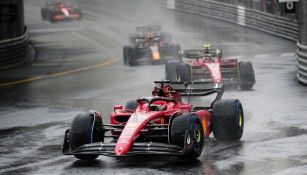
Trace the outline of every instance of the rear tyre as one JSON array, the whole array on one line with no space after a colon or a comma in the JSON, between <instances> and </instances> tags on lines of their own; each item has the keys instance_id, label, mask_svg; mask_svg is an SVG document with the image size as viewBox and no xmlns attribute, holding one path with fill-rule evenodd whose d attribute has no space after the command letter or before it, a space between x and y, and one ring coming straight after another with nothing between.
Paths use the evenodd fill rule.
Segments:
<instances>
[{"instance_id":1,"label":"rear tyre","mask_svg":"<svg viewBox=\"0 0 307 175\"><path fill-rule=\"evenodd\" d=\"M46 11L43 7L41 10L41 16L43 20L46 20L47 19L46 15Z\"/></svg>"},{"instance_id":2,"label":"rear tyre","mask_svg":"<svg viewBox=\"0 0 307 175\"><path fill-rule=\"evenodd\" d=\"M244 118L243 109L242 105L239 100L217 100L213 105L212 114L213 112L213 119L212 126L213 134L216 140L221 141L239 141L243 134L244 124Z\"/></svg>"},{"instance_id":3,"label":"rear tyre","mask_svg":"<svg viewBox=\"0 0 307 175\"><path fill-rule=\"evenodd\" d=\"M82 20L83 18L83 13L81 9L75 9L75 12L79 14L79 18L76 20Z\"/></svg>"},{"instance_id":4,"label":"rear tyre","mask_svg":"<svg viewBox=\"0 0 307 175\"><path fill-rule=\"evenodd\" d=\"M181 65L177 66L178 80L182 82L186 82L191 80L191 70L190 65L186 64L182 63L184 64L179 64Z\"/></svg>"},{"instance_id":5,"label":"rear tyre","mask_svg":"<svg viewBox=\"0 0 307 175\"><path fill-rule=\"evenodd\" d=\"M128 65L129 59L129 57L131 49L129 46L124 46L123 49L123 59L124 65Z\"/></svg>"},{"instance_id":6,"label":"rear tyre","mask_svg":"<svg viewBox=\"0 0 307 175\"><path fill-rule=\"evenodd\" d=\"M239 72L240 84L241 82L240 88L243 90L249 90L254 86L255 82L255 76L252 64L251 62L240 62L239 65Z\"/></svg>"},{"instance_id":7,"label":"rear tyre","mask_svg":"<svg viewBox=\"0 0 307 175\"><path fill-rule=\"evenodd\" d=\"M130 53L128 58L128 62L129 66L137 66L137 59L135 57L133 52L135 51L132 49L131 48Z\"/></svg>"},{"instance_id":8,"label":"rear tyre","mask_svg":"<svg viewBox=\"0 0 307 175\"><path fill-rule=\"evenodd\" d=\"M79 114L75 117L72 123L72 125L70 129L69 136L70 146L72 150L76 149L82 145L91 143L96 142L103 142L104 140L104 132L102 126L102 121L101 117L89 112L90 113L85 113ZM79 155L73 155L77 158L83 160L94 160L100 155L90 154L81 154Z\"/></svg>"},{"instance_id":9,"label":"rear tyre","mask_svg":"<svg viewBox=\"0 0 307 175\"><path fill-rule=\"evenodd\" d=\"M165 66L165 79L168 80L173 81L177 81L177 65L181 64L178 62L180 61L174 60L168 60Z\"/></svg>"},{"instance_id":10,"label":"rear tyre","mask_svg":"<svg viewBox=\"0 0 307 175\"><path fill-rule=\"evenodd\" d=\"M125 106L125 109L132 110L130 111L135 111L138 105L138 104L137 100L133 99L129 100L128 100Z\"/></svg>"},{"instance_id":11,"label":"rear tyre","mask_svg":"<svg viewBox=\"0 0 307 175\"><path fill-rule=\"evenodd\" d=\"M198 158L201 154L203 149L204 143L204 139L203 128L201 124L201 122L199 118L196 114L192 113L187 113L189 114L184 114L177 117L172 121L171 125L170 140L171 144L186 148L185 149L185 154L181 157L189 159L194 159Z\"/></svg>"}]
</instances>

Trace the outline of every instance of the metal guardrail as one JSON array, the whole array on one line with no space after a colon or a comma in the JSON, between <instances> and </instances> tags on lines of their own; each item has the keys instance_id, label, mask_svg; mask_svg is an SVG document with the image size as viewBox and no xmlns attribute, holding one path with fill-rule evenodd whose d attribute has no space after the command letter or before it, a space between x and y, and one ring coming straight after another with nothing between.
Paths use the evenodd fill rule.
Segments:
<instances>
[{"instance_id":1,"label":"metal guardrail","mask_svg":"<svg viewBox=\"0 0 307 175\"><path fill-rule=\"evenodd\" d=\"M298 68L297 77L298 81L305 85L307 85L307 46L303 45L299 43L297 43L297 53L298 59L297 57L298 63Z\"/></svg>"},{"instance_id":2,"label":"metal guardrail","mask_svg":"<svg viewBox=\"0 0 307 175\"><path fill-rule=\"evenodd\" d=\"M208 17L225 21L247 27L262 31L273 35L293 41L297 42L299 37L299 25L297 20L292 19L285 17L277 16L267 13L263 12L253 9L249 9L242 6L238 6L212 0L160 0L160 5L164 5L166 8L190 13L202 16ZM298 42L297 45L298 67L297 78L300 83L307 85L307 46L303 45Z\"/></svg>"},{"instance_id":3,"label":"metal guardrail","mask_svg":"<svg viewBox=\"0 0 307 175\"><path fill-rule=\"evenodd\" d=\"M29 57L29 37L27 28L25 28L25 31L23 35L19 37L14 38L0 41L0 69L4 69L17 66L22 64L28 61Z\"/></svg>"},{"instance_id":4,"label":"metal guardrail","mask_svg":"<svg viewBox=\"0 0 307 175\"><path fill-rule=\"evenodd\" d=\"M242 6L238 6L221 2L210 0L166 0L166 6L167 8L199 15L221 20L251 28L258 30L277 36L291 40L296 42L298 38L298 24L297 20L292 19L285 17L277 16L263 12L253 9L246 8Z\"/></svg>"}]
</instances>

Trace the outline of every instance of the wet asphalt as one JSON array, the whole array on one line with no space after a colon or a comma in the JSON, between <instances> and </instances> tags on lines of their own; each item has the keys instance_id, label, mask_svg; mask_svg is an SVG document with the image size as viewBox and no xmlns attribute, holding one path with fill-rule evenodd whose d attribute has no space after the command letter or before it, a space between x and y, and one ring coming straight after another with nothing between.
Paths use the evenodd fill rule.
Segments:
<instances>
[{"instance_id":1,"label":"wet asphalt","mask_svg":"<svg viewBox=\"0 0 307 175\"><path fill-rule=\"evenodd\" d=\"M1 71L0 78L0 174L139 174L276 174L307 174L307 89L296 81L296 66L295 43L246 28L223 22L162 8L146 0L97 0L77 1L84 12L83 21L55 24L40 20L40 9L44 2L38 0L27 0L25 4L26 22L30 28L31 42L35 47L36 55L30 63L22 67ZM108 117L114 104L124 104L128 99L150 95L153 87L153 81L164 78L164 65L144 65L136 67L125 67L122 61L122 46L128 43L128 35L133 32L137 25L158 24L166 31L172 34L174 42L181 44L183 49L199 48L203 43L210 43L223 49L224 57L234 57L246 61L252 61L256 75L256 83L252 91L241 91L234 89L225 91L224 98L236 98L241 100L245 114L245 128L241 143L236 144L218 143L211 139L207 142L203 153L197 161L187 161L173 157L154 157L142 156L123 158L112 158L101 156L94 162L85 162L61 154L61 146L65 129L69 128L73 117L78 113L94 109L102 113L104 122L108 123ZM197 101L204 102L205 98Z\"/></svg>"}]
</instances>

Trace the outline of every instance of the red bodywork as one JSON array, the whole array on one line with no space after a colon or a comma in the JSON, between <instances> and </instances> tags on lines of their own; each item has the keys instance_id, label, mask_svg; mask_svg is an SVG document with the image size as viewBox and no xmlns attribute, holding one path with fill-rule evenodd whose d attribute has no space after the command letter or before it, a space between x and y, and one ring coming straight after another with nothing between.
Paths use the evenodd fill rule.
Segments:
<instances>
[{"instance_id":1,"label":"red bodywork","mask_svg":"<svg viewBox=\"0 0 307 175\"><path fill-rule=\"evenodd\" d=\"M229 79L233 80L238 78L238 60L236 59L222 59L220 55L203 54L203 55L199 57L187 58L182 61L190 66L191 75L191 80L206 78L211 78L214 83L223 83L223 82L228 80ZM204 50L200 50L201 53Z\"/></svg>"},{"instance_id":2,"label":"red bodywork","mask_svg":"<svg viewBox=\"0 0 307 175\"><path fill-rule=\"evenodd\" d=\"M152 99L157 98L161 98L149 104L149 100L143 99L138 100L138 106L135 111L131 111L123 109L123 106L117 105L114 107L114 111L110 117L110 121L111 125L116 125L118 126L125 125L123 129L119 131L111 130L112 135L118 138L114 151L116 156L122 156L126 154L131 148L134 142L139 138L142 131L146 132L146 127L153 124L159 125L163 127L168 128L171 120L173 116L179 115L185 113L192 112L193 106L182 101L180 93L172 89L172 87L167 85L163 87L163 91L155 86ZM208 138L211 131L210 125L212 116L208 110L199 110L194 113L199 117L202 124L203 129L205 138ZM163 99L172 99L171 101Z\"/></svg>"},{"instance_id":3,"label":"red bodywork","mask_svg":"<svg viewBox=\"0 0 307 175\"><path fill-rule=\"evenodd\" d=\"M48 5L48 9L51 11L55 11L56 12L51 14L50 18L55 21L74 20L80 20L82 15L81 14L80 9L79 11L72 7L68 6L67 5L63 3L58 3L60 4L54 4Z\"/></svg>"}]
</instances>

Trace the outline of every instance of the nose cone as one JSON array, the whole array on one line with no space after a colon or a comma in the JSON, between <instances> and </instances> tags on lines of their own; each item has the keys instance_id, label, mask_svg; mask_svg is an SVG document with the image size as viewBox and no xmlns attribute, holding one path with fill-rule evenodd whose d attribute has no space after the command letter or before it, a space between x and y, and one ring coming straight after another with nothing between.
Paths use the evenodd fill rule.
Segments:
<instances>
[{"instance_id":1,"label":"nose cone","mask_svg":"<svg viewBox=\"0 0 307 175\"><path fill-rule=\"evenodd\" d=\"M117 143L114 152L115 150L115 155L117 156L121 156L126 155L126 154L129 150L131 146L131 144L127 143Z\"/></svg>"}]
</instances>

